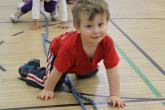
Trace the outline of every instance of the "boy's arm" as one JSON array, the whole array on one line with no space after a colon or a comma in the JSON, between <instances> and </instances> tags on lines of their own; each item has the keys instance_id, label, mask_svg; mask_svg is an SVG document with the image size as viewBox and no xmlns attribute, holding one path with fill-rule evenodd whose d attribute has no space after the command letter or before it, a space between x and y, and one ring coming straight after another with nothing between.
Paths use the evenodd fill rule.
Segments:
<instances>
[{"instance_id":1,"label":"boy's arm","mask_svg":"<svg viewBox=\"0 0 165 110\"><path fill-rule=\"evenodd\" d=\"M118 66L115 67L110 69L105 70L107 71L107 75L109 84L110 92L110 97L108 99L108 104L109 102L112 106L113 107L117 106L116 105L120 108L120 107L122 108L127 105L120 99L120 79L118 70Z\"/></svg>"},{"instance_id":2,"label":"boy's arm","mask_svg":"<svg viewBox=\"0 0 165 110\"><path fill-rule=\"evenodd\" d=\"M107 75L109 84L110 92L110 96L118 96L119 98L120 94L120 81L119 77L118 66L115 67L110 69L107 69Z\"/></svg>"},{"instance_id":3,"label":"boy's arm","mask_svg":"<svg viewBox=\"0 0 165 110\"><path fill-rule=\"evenodd\" d=\"M37 96L37 98L41 99L46 100L50 98L50 99L54 97L54 89L57 83L61 77L62 75L62 73L58 71L54 66L52 71L51 71L49 76L48 77L46 84L44 88Z\"/></svg>"}]
</instances>

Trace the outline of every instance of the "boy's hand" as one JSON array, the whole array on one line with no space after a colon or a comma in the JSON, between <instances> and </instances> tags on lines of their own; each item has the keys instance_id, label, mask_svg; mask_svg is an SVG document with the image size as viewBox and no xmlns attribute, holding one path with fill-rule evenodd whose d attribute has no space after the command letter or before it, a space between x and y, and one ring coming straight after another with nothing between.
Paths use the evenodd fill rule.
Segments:
<instances>
[{"instance_id":1,"label":"boy's hand","mask_svg":"<svg viewBox=\"0 0 165 110\"><path fill-rule=\"evenodd\" d=\"M126 105L126 103L121 100L120 97L116 96L110 96L108 99L108 103L113 107L117 106L119 108L124 108Z\"/></svg>"},{"instance_id":2,"label":"boy's hand","mask_svg":"<svg viewBox=\"0 0 165 110\"><path fill-rule=\"evenodd\" d=\"M43 89L36 97L39 99L45 100L52 99L54 96L54 91L51 91Z\"/></svg>"}]
</instances>

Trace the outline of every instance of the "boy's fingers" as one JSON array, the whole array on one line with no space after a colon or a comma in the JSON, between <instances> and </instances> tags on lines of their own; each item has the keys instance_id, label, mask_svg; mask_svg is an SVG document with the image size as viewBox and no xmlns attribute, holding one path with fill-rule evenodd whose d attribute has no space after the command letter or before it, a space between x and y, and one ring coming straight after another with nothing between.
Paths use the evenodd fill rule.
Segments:
<instances>
[{"instance_id":1,"label":"boy's fingers","mask_svg":"<svg viewBox=\"0 0 165 110\"><path fill-rule=\"evenodd\" d=\"M40 99L43 99L44 101L45 95L46 94L41 94L40 97Z\"/></svg>"},{"instance_id":2,"label":"boy's fingers","mask_svg":"<svg viewBox=\"0 0 165 110\"><path fill-rule=\"evenodd\" d=\"M115 107L116 103L116 101L113 101L112 103L112 107Z\"/></svg>"},{"instance_id":3,"label":"boy's fingers","mask_svg":"<svg viewBox=\"0 0 165 110\"><path fill-rule=\"evenodd\" d=\"M54 98L53 97L53 95L50 95L50 99Z\"/></svg>"},{"instance_id":4,"label":"boy's fingers","mask_svg":"<svg viewBox=\"0 0 165 110\"><path fill-rule=\"evenodd\" d=\"M127 103L123 102L123 106L126 106L126 104Z\"/></svg>"},{"instance_id":5,"label":"boy's fingers","mask_svg":"<svg viewBox=\"0 0 165 110\"><path fill-rule=\"evenodd\" d=\"M126 105L122 100L121 105L121 106L123 109Z\"/></svg>"},{"instance_id":6,"label":"boy's fingers","mask_svg":"<svg viewBox=\"0 0 165 110\"><path fill-rule=\"evenodd\" d=\"M40 99L40 92L36 97L39 99Z\"/></svg>"},{"instance_id":7,"label":"boy's fingers","mask_svg":"<svg viewBox=\"0 0 165 110\"><path fill-rule=\"evenodd\" d=\"M121 107L124 108L124 103L121 103Z\"/></svg>"},{"instance_id":8,"label":"boy's fingers","mask_svg":"<svg viewBox=\"0 0 165 110\"><path fill-rule=\"evenodd\" d=\"M112 104L112 101L110 100L107 101L109 102L107 103Z\"/></svg>"},{"instance_id":9,"label":"boy's fingers","mask_svg":"<svg viewBox=\"0 0 165 110\"><path fill-rule=\"evenodd\" d=\"M48 100L49 96L46 94L45 95L45 99L43 100Z\"/></svg>"},{"instance_id":10,"label":"boy's fingers","mask_svg":"<svg viewBox=\"0 0 165 110\"><path fill-rule=\"evenodd\" d=\"M118 107L119 108L120 108L122 103L120 101L116 101L118 102L116 103Z\"/></svg>"}]
</instances>

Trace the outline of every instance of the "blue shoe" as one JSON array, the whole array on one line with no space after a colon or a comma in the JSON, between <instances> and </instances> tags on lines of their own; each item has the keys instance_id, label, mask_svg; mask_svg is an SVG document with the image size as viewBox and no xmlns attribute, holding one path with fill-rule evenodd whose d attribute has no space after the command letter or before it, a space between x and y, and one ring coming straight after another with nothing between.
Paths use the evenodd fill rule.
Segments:
<instances>
[{"instance_id":1,"label":"blue shoe","mask_svg":"<svg viewBox=\"0 0 165 110\"><path fill-rule=\"evenodd\" d=\"M39 67L40 67L40 60L38 59L33 59L29 60L26 64L25 62L25 65L35 66L36 68Z\"/></svg>"},{"instance_id":2,"label":"blue shoe","mask_svg":"<svg viewBox=\"0 0 165 110\"><path fill-rule=\"evenodd\" d=\"M27 76L30 71L31 70L35 68L35 66L26 65L22 65L19 69L20 70L18 70L20 75L23 77L27 77Z\"/></svg>"},{"instance_id":3,"label":"blue shoe","mask_svg":"<svg viewBox=\"0 0 165 110\"><path fill-rule=\"evenodd\" d=\"M33 59L29 61L23 65L18 69L19 74L23 77L27 77L27 76L30 71L31 70L35 68L41 67L40 66L40 60L36 59Z\"/></svg>"}]
</instances>

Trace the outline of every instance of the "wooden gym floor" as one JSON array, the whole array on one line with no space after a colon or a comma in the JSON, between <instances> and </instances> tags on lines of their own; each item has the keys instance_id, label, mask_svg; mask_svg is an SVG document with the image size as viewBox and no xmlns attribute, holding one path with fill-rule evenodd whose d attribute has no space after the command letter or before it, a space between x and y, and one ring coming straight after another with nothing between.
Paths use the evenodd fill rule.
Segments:
<instances>
[{"instance_id":1,"label":"wooden gym floor","mask_svg":"<svg viewBox=\"0 0 165 110\"><path fill-rule=\"evenodd\" d=\"M121 60L120 59L119 69L121 78L121 98L128 104L123 110L165 110L165 38L165 1L161 0L107 0L109 4L111 15L111 19L109 22L109 27L108 34L113 38L116 48ZM18 68L30 59L37 58L41 60L41 65L46 66L46 56L44 52L41 32L45 32L45 25L44 18L41 14L40 22L43 27L41 29L34 31L27 29L32 25L31 12L20 18L20 22L15 24L12 23L9 18L12 13L16 10L16 0L1 0L0 9L0 75L0 110L55 110L81 110L81 107L65 85L61 91L55 92L55 97L51 100L45 101L39 100L34 96L42 90L28 86L23 81L19 80ZM109 92L105 70L102 63L99 63L100 69L96 77L85 79L76 79L75 75L70 75L70 78L74 86L77 91L94 100L97 104L99 110L120 110L117 108L112 108L107 103L107 99ZM58 21L54 22L50 21L49 13L46 13L49 20L49 40L51 40L58 35L66 31L73 30L72 21L70 10L71 5L68 3L68 18L69 16L68 25L72 26L69 30L57 29L54 26L60 22ZM88 103L90 102L82 101L86 104L87 110L93 110L93 107Z\"/></svg>"}]
</instances>

